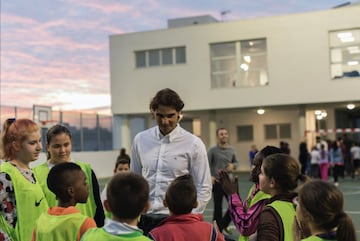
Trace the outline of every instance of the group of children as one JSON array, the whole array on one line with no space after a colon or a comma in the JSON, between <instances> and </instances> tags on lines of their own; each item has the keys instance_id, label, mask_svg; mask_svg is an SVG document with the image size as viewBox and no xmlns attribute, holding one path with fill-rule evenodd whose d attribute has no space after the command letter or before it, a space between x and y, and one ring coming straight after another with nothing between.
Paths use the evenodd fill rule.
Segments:
<instances>
[{"instance_id":1,"label":"group of children","mask_svg":"<svg viewBox=\"0 0 360 241\"><path fill-rule=\"evenodd\" d=\"M44 238L43 233L53 233L53 235L70 235L68 228L75 224L78 228L74 235L79 238L89 227L102 226L105 218L102 204L100 199L99 186L95 174L89 165L78 161L71 160L71 133L67 128L61 125L56 125L48 129L46 143L47 161L31 170L30 163L38 159L42 148L40 129L36 123L28 119L7 119L3 125L1 136L1 159L5 161L0 165L0 240L22 241L37 240L57 240ZM62 164L73 165L68 171ZM60 225L64 229L51 229ZM91 218L83 219L84 215ZM66 230L63 234L61 230Z\"/></svg>"},{"instance_id":2,"label":"group of children","mask_svg":"<svg viewBox=\"0 0 360 241\"><path fill-rule=\"evenodd\" d=\"M164 202L171 214L145 236L137 226L140 215L149 209L149 184L141 175L130 172L129 160L121 159L117 161L113 176L103 192L101 202L96 178L90 166L70 159L71 145L71 135L65 127L57 125L49 129L46 148L49 161L31 170L29 163L37 159L42 148L39 128L32 120L22 119L9 119L4 122L2 137L2 159L7 160L0 165L0 197L2 202L0 209L0 241L5 240L19 241L28 240L80 240L84 241L101 240L150 240L163 241L208 240L221 241L225 240L223 234L219 232L215 224L205 222L200 214L193 214L192 210L197 207L197 199L196 188L190 175L179 176L168 186ZM219 181L228 197L228 202L232 220L241 235L239 240L277 240L281 241L296 240L316 241L327 240L356 240L355 229L350 218L343 210L343 195L337 187L321 180L309 181L307 177L301 174L299 162L275 147L268 146L258 152L255 157L250 179L255 183L249 192L247 199L243 202L238 192L238 181L236 177L232 181L224 170L219 172ZM297 191L299 181L305 183ZM107 217L103 226L104 215L103 207Z\"/></svg>"},{"instance_id":3,"label":"group of children","mask_svg":"<svg viewBox=\"0 0 360 241\"><path fill-rule=\"evenodd\" d=\"M330 173L332 174L334 185L339 185L339 177L345 178L345 172L353 179L359 174L360 160L360 148L359 143L348 139L344 142L343 138L339 137L337 140L333 141L328 140L328 141L323 140L319 137L316 138L317 143L311 149L310 153L307 152L307 149L303 149L304 155L304 159L309 159L310 163L310 167L308 171L308 175L314 178L319 178L327 182ZM303 144L307 144L305 142Z\"/></svg>"},{"instance_id":4,"label":"group of children","mask_svg":"<svg viewBox=\"0 0 360 241\"><path fill-rule=\"evenodd\" d=\"M254 183L248 194L246 201L243 201L238 193L238 182L237 178L231 181L226 172L222 171L219 176L219 181L228 197L228 204L232 220L239 231L241 235L239 240L244 240L289 241L287 240L325 241L356 240L356 235L354 226L351 219L343 210L343 196L340 190L333 184L320 180L312 180L308 177L302 174L299 162L287 154L283 154L281 150L275 147L267 146L260 151L256 156L254 162L254 167L251 172L250 178ZM298 182L303 182L302 186L298 187Z\"/></svg>"}]
</instances>

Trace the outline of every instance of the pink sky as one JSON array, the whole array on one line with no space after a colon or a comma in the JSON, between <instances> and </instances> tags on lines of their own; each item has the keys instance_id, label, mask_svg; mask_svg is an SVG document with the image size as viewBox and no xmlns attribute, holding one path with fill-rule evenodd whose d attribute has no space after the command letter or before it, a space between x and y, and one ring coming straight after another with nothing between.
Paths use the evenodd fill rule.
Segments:
<instances>
[{"instance_id":1,"label":"pink sky","mask_svg":"<svg viewBox=\"0 0 360 241\"><path fill-rule=\"evenodd\" d=\"M327 9L346 2L339 0L289 0L285 1L271 0L244 1L238 0L225 0L221 1L205 0L192 1L188 0L161 1L155 0L45 0L32 1L13 0L1 2L1 41L0 104L7 106L32 107L33 104L52 106L54 110L80 110L104 107L108 112L110 107L110 87L108 41L109 35L166 28L168 19L178 18L209 14L220 20L220 12L226 10L230 11L223 19L228 21Z\"/></svg>"}]
</instances>

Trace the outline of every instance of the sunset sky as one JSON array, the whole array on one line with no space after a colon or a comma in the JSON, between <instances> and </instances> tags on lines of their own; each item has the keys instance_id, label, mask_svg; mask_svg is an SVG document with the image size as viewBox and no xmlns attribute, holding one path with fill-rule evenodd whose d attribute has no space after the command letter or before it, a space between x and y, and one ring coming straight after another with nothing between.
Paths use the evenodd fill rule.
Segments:
<instances>
[{"instance_id":1,"label":"sunset sky","mask_svg":"<svg viewBox=\"0 0 360 241\"><path fill-rule=\"evenodd\" d=\"M224 17L223 21L229 21L328 9L346 2L345 0L208 0L113 0L0 0L1 22L1 73L0 104L8 106L30 107L34 104L52 106L54 110L79 110L96 108L109 110L110 102L109 50L108 39L110 35L167 28L167 19L178 18L209 14L220 20L222 11L230 11Z\"/></svg>"}]
</instances>

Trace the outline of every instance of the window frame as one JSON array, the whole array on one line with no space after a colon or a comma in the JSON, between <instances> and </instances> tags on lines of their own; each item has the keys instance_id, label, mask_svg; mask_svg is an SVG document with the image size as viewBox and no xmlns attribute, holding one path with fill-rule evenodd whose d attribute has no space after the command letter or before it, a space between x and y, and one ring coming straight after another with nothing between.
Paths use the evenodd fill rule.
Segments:
<instances>
[{"instance_id":1,"label":"window frame","mask_svg":"<svg viewBox=\"0 0 360 241\"><path fill-rule=\"evenodd\" d=\"M210 43L209 47L210 55L210 65L211 89L235 87L245 87L264 86L269 84L269 73L267 57L267 38L256 38L258 39L236 40L238 41L224 42ZM255 45L260 47L260 51L252 52L256 49ZM255 75L259 76L254 78L250 77ZM223 45L223 55L221 48ZM230 54L232 50L234 54ZM251 60L255 58L255 61ZM225 61L228 61L227 65Z\"/></svg>"},{"instance_id":2,"label":"window frame","mask_svg":"<svg viewBox=\"0 0 360 241\"><path fill-rule=\"evenodd\" d=\"M360 57L360 28L353 28L349 29L331 30L328 35L329 41L329 66L330 78L333 80L338 80L350 78L360 78L360 61L358 60Z\"/></svg>"}]
</instances>

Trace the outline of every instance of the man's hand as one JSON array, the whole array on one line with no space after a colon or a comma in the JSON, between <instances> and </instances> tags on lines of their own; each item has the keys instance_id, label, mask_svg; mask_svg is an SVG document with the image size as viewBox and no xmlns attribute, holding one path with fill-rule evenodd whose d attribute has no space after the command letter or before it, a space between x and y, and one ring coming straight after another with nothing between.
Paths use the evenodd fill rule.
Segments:
<instances>
[{"instance_id":1,"label":"man's hand","mask_svg":"<svg viewBox=\"0 0 360 241\"><path fill-rule=\"evenodd\" d=\"M213 175L212 177L211 175L212 185L214 185L217 180L216 179Z\"/></svg>"},{"instance_id":2,"label":"man's hand","mask_svg":"<svg viewBox=\"0 0 360 241\"><path fill-rule=\"evenodd\" d=\"M228 174L225 170L220 170L218 173L219 179L218 181L222 187L222 188L226 195L230 195L236 193L238 193L238 178L239 177L235 176L233 181L231 180Z\"/></svg>"},{"instance_id":3,"label":"man's hand","mask_svg":"<svg viewBox=\"0 0 360 241\"><path fill-rule=\"evenodd\" d=\"M226 167L226 171L228 172L232 172L234 169L234 165L231 163L229 163Z\"/></svg>"}]
</instances>

